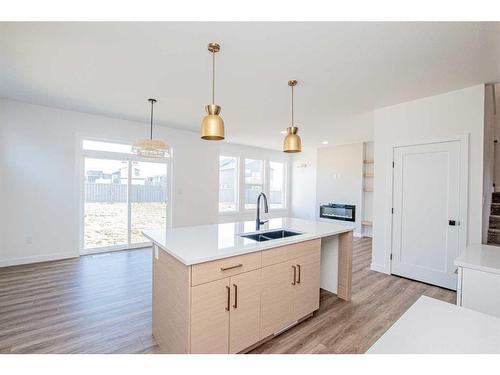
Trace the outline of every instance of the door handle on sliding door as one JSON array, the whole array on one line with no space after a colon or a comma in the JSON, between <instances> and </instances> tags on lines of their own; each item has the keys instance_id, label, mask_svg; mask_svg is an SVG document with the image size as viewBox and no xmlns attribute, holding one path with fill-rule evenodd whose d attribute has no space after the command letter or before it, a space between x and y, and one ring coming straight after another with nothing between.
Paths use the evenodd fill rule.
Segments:
<instances>
[{"instance_id":1,"label":"door handle on sliding door","mask_svg":"<svg viewBox=\"0 0 500 375\"><path fill-rule=\"evenodd\" d=\"M455 220L449 220L448 224L450 225L448 226L459 226L460 222Z\"/></svg>"}]
</instances>

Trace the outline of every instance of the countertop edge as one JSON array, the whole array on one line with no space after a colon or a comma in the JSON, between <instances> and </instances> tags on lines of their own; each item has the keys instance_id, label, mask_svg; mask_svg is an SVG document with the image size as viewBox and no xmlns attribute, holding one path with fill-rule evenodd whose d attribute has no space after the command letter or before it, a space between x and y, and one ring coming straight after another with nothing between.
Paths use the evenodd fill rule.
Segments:
<instances>
[{"instance_id":1,"label":"countertop edge","mask_svg":"<svg viewBox=\"0 0 500 375\"><path fill-rule=\"evenodd\" d=\"M320 238L333 236L354 231L354 228L346 228L341 230L336 230L332 232L327 232L320 234L310 234L312 235L304 234L299 236L289 237L285 240L281 240L276 243L267 243L261 247L253 249L246 249L236 250L232 252L215 257L202 258L196 261L189 261L181 257L158 242L146 233L142 234L160 248L179 261L186 266L190 266L217 260L228 258L235 256L247 254L260 251L268 250L274 248L307 241ZM292 230L294 228L287 228Z\"/></svg>"},{"instance_id":2,"label":"countertop edge","mask_svg":"<svg viewBox=\"0 0 500 375\"><path fill-rule=\"evenodd\" d=\"M496 268L469 262L467 261L461 260L457 258L454 262L454 265L458 267L467 268L490 273L496 274L500 274L500 269Z\"/></svg>"}]
</instances>

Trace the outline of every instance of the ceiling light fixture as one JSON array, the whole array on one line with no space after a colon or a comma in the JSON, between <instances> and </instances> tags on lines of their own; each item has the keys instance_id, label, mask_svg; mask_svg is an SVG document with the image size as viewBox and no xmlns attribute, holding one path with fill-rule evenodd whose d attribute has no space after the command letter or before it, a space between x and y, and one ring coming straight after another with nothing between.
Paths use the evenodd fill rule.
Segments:
<instances>
[{"instance_id":1,"label":"ceiling light fixture","mask_svg":"<svg viewBox=\"0 0 500 375\"><path fill-rule=\"evenodd\" d=\"M297 133L299 128L294 125L294 88L297 84L297 80L291 80L287 83L291 88L291 126L287 128L287 135L284 140L283 147L283 151L287 153L296 153L301 152L301 141L300 137Z\"/></svg>"},{"instance_id":2,"label":"ceiling light fixture","mask_svg":"<svg viewBox=\"0 0 500 375\"><path fill-rule=\"evenodd\" d=\"M153 107L157 100L151 98L147 100L151 103L150 128L150 139L139 139L135 141L132 147L133 152L140 156L150 158L169 158L169 147L163 140L157 139L153 139Z\"/></svg>"},{"instance_id":3,"label":"ceiling light fixture","mask_svg":"<svg viewBox=\"0 0 500 375\"><path fill-rule=\"evenodd\" d=\"M212 54L212 63L213 67L212 72L212 104L205 107L208 115L203 118L201 125L201 138L205 140L223 140L225 137L224 124L223 120L219 115L221 107L215 104L215 53L220 52L220 45L216 43L211 43L208 45L208 49Z\"/></svg>"},{"instance_id":4,"label":"ceiling light fixture","mask_svg":"<svg viewBox=\"0 0 500 375\"><path fill-rule=\"evenodd\" d=\"M326 141L323 141L321 143L324 145L326 145L330 142Z\"/></svg>"}]
</instances>

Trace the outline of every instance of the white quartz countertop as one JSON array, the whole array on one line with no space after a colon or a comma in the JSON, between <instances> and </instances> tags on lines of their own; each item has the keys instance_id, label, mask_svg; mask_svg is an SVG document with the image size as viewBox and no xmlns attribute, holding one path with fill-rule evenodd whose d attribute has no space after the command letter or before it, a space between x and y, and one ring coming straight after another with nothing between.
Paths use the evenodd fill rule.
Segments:
<instances>
[{"instance_id":1,"label":"white quartz countertop","mask_svg":"<svg viewBox=\"0 0 500 375\"><path fill-rule=\"evenodd\" d=\"M382 354L481 354L500 353L500 322L499 318L424 296L421 296L417 301L366 353Z\"/></svg>"},{"instance_id":2,"label":"white quartz countertop","mask_svg":"<svg viewBox=\"0 0 500 375\"><path fill-rule=\"evenodd\" d=\"M340 234L354 230L354 224L337 224L320 222L286 217L269 219L268 223L262 226L260 231L283 228L289 230L300 232L303 234L285 238L261 242L241 237L240 234L255 233L255 221L251 221L204 225L175 228L164 230L146 230L142 233L154 243L184 264L191 265L238 255L254 252L285 245Z\"/></svg>"},{"instance_id":3,"label":"white quartz countertop","mask_svg":"<svg viewBox=\"0 0 500 375\"><path fill-rule=\"evenodd\" d=\"M500 247L487 245L478 244L468 246L464 252L460 256L455 259L454 264L461 267L470 268L481 271L500 274Z\"/></svg>"}]
</instances>

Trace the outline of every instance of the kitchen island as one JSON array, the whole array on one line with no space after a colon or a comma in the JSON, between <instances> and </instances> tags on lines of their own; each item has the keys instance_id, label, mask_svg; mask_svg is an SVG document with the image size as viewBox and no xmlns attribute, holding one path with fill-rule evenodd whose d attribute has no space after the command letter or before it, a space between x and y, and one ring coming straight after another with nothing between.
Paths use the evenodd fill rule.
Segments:
<instances>
[{"instance_id":1,"label":"kitchen island","mask_svg":"<svg viewBox=\"0 0 500 375\"><path fill-rule=\"evenodd\" d=\"M351 295L352 263L352 242L353 226L325 223L292 218L272 218L256 232L254 221L185 227L163 230L146 230L143 234L153 242L153 334L161 350L166 353L232 353L245 352L306 319L319 307L319 287L338 295L342 299L349 300Z\"/></svg>"}]
</instances>

